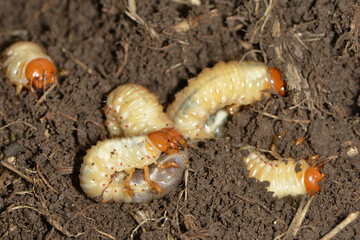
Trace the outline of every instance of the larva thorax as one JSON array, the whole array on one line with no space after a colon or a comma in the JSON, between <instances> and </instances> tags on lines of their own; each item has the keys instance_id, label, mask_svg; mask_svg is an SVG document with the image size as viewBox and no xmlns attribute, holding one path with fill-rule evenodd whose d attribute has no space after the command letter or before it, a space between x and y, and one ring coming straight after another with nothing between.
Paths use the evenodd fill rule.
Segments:
<instances>
[{"instance_id":1,"label":"larva thorax","mask_svg":"<svg viewBox=\"0 0 360 240\"><path fill-rule=\"evenodd\" d=\"M140 85L134 84L124 84L111 91L107 99L106 105L104 106L104 110L106 117L105 125L106 125L111 136L133 136L141 134L145 134L165 128L169 128L173 127L172 121L168 119L167 115L163 111L163 107L159 104L156 96Z\"/></svg>"},{"instance_id":2,"label":"larva thorax","mask_svg":"<svg viewBox=\"0 0 360 240\"><path fill-rule=\"evenodd\" d=\"M251 104L259 100L264 96L269 96L269 93L265 93L264 91L272 88L273 84L271 78L268 67L265 64L257 62L245 62L231 61L227 63L221 62L217 64L212 68L206 68L196 77L189 80L188 85L183 90L176 94L175 100L168 108L167 113L169 117L174 123L175 129L185 136L194 139L202 139L215 137L215 134L211 130L207 130L206 120L218 110L230 105L238 105L236 106ZM207 129L213 129L211 126Z\"/></svg>"},{"instance_id":3,"label":"larva thorax","mask_svg":"<svg viewBox=\"0 0 360 240\"><path fill-rule=\"evenodd\" d=\"M57 84L57 71L52 60L45 52L43 48L31 42L24 41L13 44L3 51L5 72L10 81L10 83L16 86L16 94L20 93L23 87L28 88L32 93L41 94L53 84Z\"/></svg>"}]
</instances>

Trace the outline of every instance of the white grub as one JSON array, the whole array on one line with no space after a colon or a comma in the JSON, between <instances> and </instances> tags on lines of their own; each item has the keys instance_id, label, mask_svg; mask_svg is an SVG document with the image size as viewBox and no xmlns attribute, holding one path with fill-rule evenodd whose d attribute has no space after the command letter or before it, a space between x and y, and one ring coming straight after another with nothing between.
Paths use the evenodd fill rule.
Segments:
<instances>
[{"instance_id":1,"label":"white grub","mask_svg":"<svg viewBox=\"0 0 360 240\"><path fill-rule=\"evenodd\" d=\"M183 173L188 164L188 157L186 151L182 151L169 155L164 154L159 158L161 151L156 148L145 134L141 136L111 139L100 142L89 150L86 155L80 171L80 184L85 193L91 198L104 202L147 202L164 196L174 189L181 182ZM144 168L148 167L151 181L163 190L160 192L154 192L153 186L145 179ZM167 167L163 169L156 167L171 161L177 163L178 167ZM131 171L133 171L129 184L131 191L126 187L125 181Z\"/></svg>"},{"instance_id":2,"label":"white grub","mask_svg":"<svg viewBox=\"0 0 360 240\"><path fill-rule=\"evenodd\" d=\"M174 123L175 129L183 135L192 139L206 139L216 137L215 129L222 127L211 127L211 132L206 124L207 120L211 115L215 114L218 110L230 105L244 105L251 104L261 99L262 96L270 96L262 91L271 87L269 84L271 77L268 68L265 64L257 62L247 62L231 61L227 63L221 62L217 64L212 68L206 68L196 77L189 80L188 85L183 90L176 94L175 101L168 107L167 112L168 116ZM196 122L197 128L192 127L194 122ZM224 124L224 121L220 121L219 124Z\"/></svg>"},{"instance_id":3,"label":"white grub","mask_svg":"<svg viewBox=\"0 0 360 240\"><path fill-rule=\"evenodd\" d=\"M26 41L22 41L13 44L3 51L3 65L5 69L5 72L11 84L16 86L16 94L19 94L24 87L35 93L42 93L52 85L57 83L57 71L51 58L46 54L44 49L38 45L34 43ZM35 65L35 61L37 61Z\"/></svg>"},{"instance_id":4,"label":"white grub","mask_svg":"<svg viewBox=\"0 0 360 240\"><path fill-rule=\"evenodd\" d=\"M163 107L160 105L156 96L140 85L134 84L125 84L119 86L109 93L104 110L106 117L105 125L106 125L111 137L118 136L133 136L150 133L165 128L170 128L174 126L172 122L163 111Z\"/></svg>"},{"instance_id":5,"label":"white grub","mask_svg":"<svg viewBox=\"0 0 360 240\"><path fill-rule=\"evenodd\" d=\"M273 196L281 198L289 195L292 196L302 195L306 194L313 195L320 190L318 183L325 175L321 174L318 167L312 167L304 160L296 161L292 159L288 159L287 161L270 160L264 155L257 151L252 150L248 156L244 160L249 171L249 177L255 177L259 182L267 181L271 184L267 187L267 191L274 192Z\"/></svg>"}]
</instances>

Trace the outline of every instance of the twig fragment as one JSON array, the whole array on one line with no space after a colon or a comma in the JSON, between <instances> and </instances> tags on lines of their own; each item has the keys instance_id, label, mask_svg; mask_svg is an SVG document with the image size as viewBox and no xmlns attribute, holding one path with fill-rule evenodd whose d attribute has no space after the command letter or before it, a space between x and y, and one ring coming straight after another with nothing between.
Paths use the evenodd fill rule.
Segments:
<instances>
[{"instance_id":1,"label":"twig fragment","mask_svg":"<svg viewBox=\"0 0 360 240\"><path fill-rule=\"evenodd\" d=\"M309 208L314 196L311 197L304 207L305 201L305 197L307 196L304 196L301 200L300 205L296 214L285 235L284 240L290 240L295 239L297 233Z\"/></svg>"},{"instance_id":2,"label":"twig fragment","mask_svg":"<svg viewBox=\"0 0 360 240\"><path fill-rule=\"evenodd\" d=\"M155 39L159 39L159 36L155 30L151 27L137 14L136 1L134 0L128 0L128 8L126 12L125 10L125 14L131 19L136 22L147 30L152 38Z\"/></svg>"},{"instance_id":3,"label":"twig fragment","mask_svg":"<svg viewBox=\"0 0 360 240\"><path fill-rule=\"evenodd\" d=\"M271 14L271 12L275 4L276 0L270 0L269 6L268 7L265 12L263 18L265 15L265 19L261 27L261 32L263 32L265 26Z\"/></svg>"},{"instance_id":4,"label":"twig fragment","mask_svg":"<svg viewBox=\"0 0 360 240\"><path fill-rule=\"evenodd\" d=\"M123 42L119 42L123 48L124 50L124 58L123 62L119 67L115 75L116 77L117 78L118 78L125 67L126 64L128 59L129 42L127 41Z\"/></svg>"},{"instance_id":5,"label":"twig fragment","mask_svg":"<svg viewBox=\"0 0 360 240\"><path fill-rule=\"evenodd\" d=\"M48 94L52 91L53 91L53 90L56 86L56 84L52 84L52 86L47 90L45 92L40 98L35 105L35 107L38 107L46 98Z\"/></svg>"},{"instance_id":6,"label":"twig fragment","mask_svg":"<svg viewBox=\"0 0 360 240\"><path fill-rule=\"evenodd\" d=\"M173 2L183 4L192 5L199 6L201 5L201 1L199 0L172 0Z\"/></svg>"},{"instance_id":7,"label":"twig fragment","mask_svg":"<svg viewBox=\"0 0 360 240\"><path fill-rule=\"evenodd\" d=\"M15 30L10 30L4 31L0 31L0 36L9 36L13 37L15 36L19 36L23 35L24 36L28 36L29 33L28 30L24 29L17 29Z\"/></svg>"},{"instance_id":8,"label":"twig fragment","mask_svg":"<svg viewBox=\"0 0 360 240\"><path fill-rule=\"evenodd\" d=\"M19 120L15 120L17 121L14 121L2 127L0 127L0 131L12 125L13 124L17 123L21 123L34 129L36 130L38 129L34 126L30 124L25 122L26 121Z\"/></svg>"},{"instance_id":9,"label":"twig fragment","mask_svg":"<svg viewBox=\"0 0 360 240\"><path fill-rule=\"evenodd\" d=\"M190 17L178 23L171 27L173 29L177 32L180 33L184 33L191 29L194 29L199 27L200 22L207 22L211 23L214 17L220 16L219 15L219 13L217 9L213 9L205 14L200 15L196 17Z\"/></svg>"},{"instance_id":10,"label":"twig fragment","mask_svg":"<svg viewBox=\"0 0 360 240\"><path fill-rule=\"evenodd\" d=\"M285 121L299 123L308 123L312 122L310 120L302 119L293 119L281 118L269 113L261 111L255 110L254 111L263 115L271 118L280 120Z\"/></svg>"},{"instance_id":11,"label":"twig fragment","mask_svg":"<svg viewBox=\"0 0 360 240\"><path fill-rule=\"evenodd\" d=\"M30 177L24 174L14 167L8 163L4 161L1 161L1 165L2 165L9 170L16 173L17 174L21 177L23 178L27 181L33 184L34 184L34 182L33 178Z\"/></svg>"},{"instance_id":12,"label":"twig fragment","mask_svg":"<svg viewBox=\"0 0 360 240\"><path fill-rule=\"evenodd\" d=\"M42 173L40 172L39 163L36 163L36 168L37 172L39 175L41 179L45 184L46 185L53 191L58 194L60 193L55 189L55 188L50 185L50 184L46 179Z\"/></svg>"},{"instance_id":13,"label":"twig fragment","mask_svg":"<svg viewBox=\"0 0 360 240\"><path fill-rule=\"evenodd\" d=\"M149 218L144 220L140 222L137 226L132 232L131 236L129 237L132 239L134 239L134 235L139 228L143 226L142 225L149 221L156 221L156 220L160 221L167 218L167 216L166 218L167 213L165 210L164 216L160 218Z\"/></svg>"},{"instance_id":14,"label":"twig fragment","mask_svg":"<svg viewBox=\"0 0 360 240\"><path fill-rule=\"evenodd\" d=\"M101 133L99 134L101 134L101 138L104 139L106 135L106 130L104 126L104 125L101 124L97 122L92 120L87 119L86 118L85 123L89 123L88 122L93 124L97 126L97 127L101 129Z\"/></svg>"},{"instance_id":15,"label":"twig fragment","mask_svg":"<svg viewBox=\"0 0 360 240\"><path fill-rule=\"evenodd\" d=\"M78 121L77 119L73 117L63 113L59 111L55 111L57 112L47 112L41 119L40 117L40 121L42 124L45 119L49 119L55 115L57 114L69 119L76 122Z\"/></svg>"},{"instance_id":16,"label":"twig fragment","mask_svg":"<svg viewBox=\"0 0 360 240\"><path fill-rule=\"evenodd\" d=\"M359 211L352 213L348 215L346 219L344 220L328 233L323 237L322 236L321 240L329 240L331 239L338 233L342 230L349 224L355 220L356 220L360 213L360 211Z\"/></svg>"},{"instance_id":17,"label":"twig fragment","mask_svg":"<svg viewBox=\"0 0 360 240\"><path fill-rule=\"evenodd\" d=\"M110 239L116 240L116 238L109 234L100 230L96 227L94 229L99 233L105 236Z\"/></svg>"},{"instance_id":18,"label":"twig fragment","mask_svg":"<svg viewBox=\"0 0 360 240\"><path fill-rule=\"evenodd\" d=\"M68 53L70 57L74 62L82 67L87 70L88 73L91 74L93 73L93 70L86 65L85 63L74 57L72 53L68 52L68 50L64 48L61 49L63 53Z\"/></svg>"},{"instance_id":19,"label":"twig fragment","mask_svg":"<svg viewBox=\"0 0 360 240\"><path fill-rule=\"evenodd\" d=\"M62 227L62 225L55 220L54 216L51 215L33 206L27 205L21 205L17 206L11 205L2 213L9 213L16 210L24 209L24 208L33 210L46 217L47 221L56 229L63 234L70 238L75 236L73 235Z\"/></svg>"}]
</instances>

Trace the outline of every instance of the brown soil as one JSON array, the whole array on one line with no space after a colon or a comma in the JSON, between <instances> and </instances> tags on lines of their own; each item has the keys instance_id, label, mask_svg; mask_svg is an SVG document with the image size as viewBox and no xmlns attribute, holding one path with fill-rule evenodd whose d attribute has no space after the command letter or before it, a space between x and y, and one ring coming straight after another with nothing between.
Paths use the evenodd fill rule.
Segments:
<instances>
[{"instance_id":1,"label":"brown soil","mask_svg":"<svg viewBox=\"0 0 360 240\"><path fill-rule=\"evenodd\" d=\"M43 46L61 69L68 73L60 81L60 86L51 91L44 101L38 104L38 97L24 90L18 97L4 74L0 74L0 148L2 163L12 161L12 166L30 179L22 178L12 170L1 168L0 187L0 235L2 239L66 239L72 236L81 239L174 239L272 239L287 232L301 204L309 201L310 197L290 197L275 199L265 189L266 183L261 184L249 178L241 159L248 152L239 150L242 146L250 145L269 150L273 138L279 133L288 132L275 143L281 156L299 159L318 154L326 163L322 171L327 174L326 181L322 181L322 191L314 197L295 239L319 239L335 227L350 214L360 210L360 167L358 150L360 150L359 45L360 7L356 0L310 1L268 1L274 5L266 6L263 1L202 1L202 6L193 6L167 1L137 1L137 14L143 21L136 22L126 15L127 1L79 1L35 0L11 1L2 0L0 4L0 49L4 48L16 41L30 40ZM288 85L287 96L272 98L245 109L234 116L228 125L226 138L197 142L198 149L190 148L190 169L186 189L184 183L163 199L144 204L107 204L97 203L87 198L79 186L78 171L86 151L95 141L107 138L102 107L109 91L122 83L139 83L158 96L161 103L167 106L174 98L174 93L183 88L190 78L219 61L239 60L244 57L248 60L255 59L280 68ZM339 233L336 239L353 239L360 234L360 220L356 219ZM187 18L190 28L181 33L175 32L172 26ZM294 147L294 141L302 136L306 139L302 144Z\"/></svg>"}]
</instances>

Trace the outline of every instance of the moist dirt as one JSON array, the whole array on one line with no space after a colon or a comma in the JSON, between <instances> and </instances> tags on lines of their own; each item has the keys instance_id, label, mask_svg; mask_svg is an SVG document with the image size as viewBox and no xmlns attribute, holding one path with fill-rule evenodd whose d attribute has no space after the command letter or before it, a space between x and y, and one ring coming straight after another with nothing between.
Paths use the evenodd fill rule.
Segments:
<instances>
[{"instance_id":1,"label":"moist dirt","mask_svg":"<svg viewBox=\"0 0 360 240\"><path fill-rule=\"evenodd\" d=\"M249 178L241 159L249 153L243 147L250 145L268 151L275 136L282 135L275 143L278 152L283 158L308 159L317 154L321 157L316 162L326 161L322 171L328 175L321 182L322 190L314 196L296 235L295 239L319 239L327 234L350 214L360 211L360 168L359 155L360 145L359 50L360 5L356 0L286 1L210 1L137 1L136 15L127 8L127 1L80 1L0 0L0 48L4 49L15 41L28 40L43 46L62 72L59 86L50 91L44 100L24 90L17 97L14 88L2 71L0 75L0 160L12 166L12 170L3 166L0 170L0 235L2 239L272 239L292 239L288 232L296 213L310 200L310 196L275 199L266 189L267 184ZM157 95L161 104L166 106L173 101L175 93L185 87L188 79L197 75L203 68L211 67L217 62L230 60L257 60L280 69L287 84L286 97L276 96L242 109L229 120L225 138L194 142L190 148L190 167L182 184L171 193L160 200L142 204L109 204L97 203L86 197L79 184L79 169L87 149L98 141L107 138L102 109L107 94L118 85L126 83L141 84ZM360 235L360 219L353 221L337 235L335 239L354 239ZM201 6L186 4L191 2L201 2Z\"/></svg>"}]
</instances>

